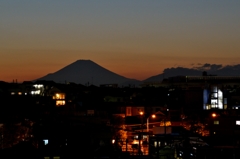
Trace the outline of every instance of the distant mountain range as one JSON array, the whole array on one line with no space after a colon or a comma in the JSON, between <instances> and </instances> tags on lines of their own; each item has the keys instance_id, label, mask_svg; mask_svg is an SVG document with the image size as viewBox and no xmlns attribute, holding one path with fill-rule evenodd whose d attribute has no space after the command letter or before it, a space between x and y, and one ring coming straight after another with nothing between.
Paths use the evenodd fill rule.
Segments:
<instances>
[{"instance_id":1,"label":"distant mountain range","mask_svg":"<svg viewBox=\"0 0 240 159\"><path fill-rule=\"evenodd\" d=\"M207 64L197 64L197 66L194 66L191 68L178 67L174 68L167 68L162 72L164 73L154 76L153 76L143 81L148 82L162 81L165 78L176 76L201 76L204 71L207 72L208 75L225 76L240 76L240 64L234 65L227 65L225 66L217 64L211 64L205 63Z\"/></svg>"},{"instance_id":2,"label":"distant mountain range","mask_svg":"<svg viewBox=\"0 0 240 159\"><path fill-rule=\"evenodd\" d=\"M240 76L240 64L236 65L229 65L225 66L214 64L198 64L192 68L176 67L178 68L166 68L162 74L157 75L153 76L141 81L134 79L130 79L123 76L119 75L104 68L94 62L90 60L79 60L65 67L54 73L52 73L38 79L36 80L50 80L59 83L73 82L74 83L86 85L94 85L98 86L104 84L117 84L120 86L127 86L131 85L138 86L144 82L161 82L165 78L176 76L201 76L203 71L207 71L208 74L222 76Z\"/></svg>"}]
</instances>

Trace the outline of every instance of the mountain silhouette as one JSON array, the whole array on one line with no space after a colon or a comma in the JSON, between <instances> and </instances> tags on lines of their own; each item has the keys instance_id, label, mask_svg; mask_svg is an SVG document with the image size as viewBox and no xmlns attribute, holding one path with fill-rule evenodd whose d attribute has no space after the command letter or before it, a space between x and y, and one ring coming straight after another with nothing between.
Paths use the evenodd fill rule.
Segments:
<instances>
[{"instance_id":1,"label":"mountain silhouette","mask_svg":"<svg viewBox=\"0 0 240 159\"><path fill-rule=\"evenodd\" d=\"M54 73L52 73L38 79L36 80L42 80L53 81L57 83L62 83L71 82L79 84L88 85L94 85L98 86L102 84L117 84L120 86L133 85L140 83L140 81L134 79L130 79L117 74L106 69L102 67L94 62L90 60L77 60L77 61L61 69Z\"/></svg>"},{"instance_id":2,"label":"mountain silhouette","mask_svg":"<svg viewBox=\"0 0 240 159\"><path fill-rule=\"evenodd\" d=\"M178 67L174 68L168 68L164 69L163 73L150 77L142 81L127 78L110 71L90 60L77 60L77 61L65 67L54 73L49 74L41 78L37 79L38 80L55 81L53 82L60 83L73 82L73 83L85 85L93 85L98 86L102 84L117 84L121 87L122 86L136 86L136 87L145 82L161 82L163 79L176 76L202 76L202 74L205 70L209 75L226 76L240 76L240 64L234 65L228 65L224 66L220 64L199 64L191 68Z\"/></svg>"},{"instance_id":3,"label":"mountain silhouette","mask_svg":"<svg viewBox=\"0 0 240 159\"><path fill-rule=\"evenodd\" d=\"M240 76L240 64L234 65L228 65L224 66L220 64L211 64L207 63L205 64L201 64L196 67L190 68L179 67L173 68L168 68L164 69L163 73L150 77L144 80L143 82L160 82L165 78L167 78L177 76L202 76L202 74L205 70L208 74L208 75L225 76Z\"/></svg>"},{"instance_id":4,"label":"mountain silhouette","mask_svg":"<svg viewBox=\"0 0 240 159\"><path fill-rule=\"evenodd\" d=\"M167 78L175 76L200 76L202 75L202 71L193 69L178 67L176 68L169 68L165 69L163 73L161 74L150 77L144 80L144 82L155 82L159 81L160 82L165 78Z\"/></svg>"}]
</instances>

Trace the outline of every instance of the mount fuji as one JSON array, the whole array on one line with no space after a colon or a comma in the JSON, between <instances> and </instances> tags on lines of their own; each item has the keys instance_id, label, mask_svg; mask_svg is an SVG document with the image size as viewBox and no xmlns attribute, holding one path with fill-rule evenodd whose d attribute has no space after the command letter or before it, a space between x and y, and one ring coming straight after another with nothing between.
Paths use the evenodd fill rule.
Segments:
<instances>
[{"instance_id":1,"label":"mount fuji","mask_svg":"<svg viewBox=\"0 0 240 159\"><path fill-rule=\"evenodd\" d=\"M106 69L101 66L90 60L77 60L77 61L59 70L54 73L52 73L38 79L36 80L44 80L53 81L57 83L61 83L72 82L78 84L88 85L90 84L98 86L102 84L118 84L119 86L138 85L142 82L134 79L130 79L117 74Z\"/></svg>"}]
</instances>

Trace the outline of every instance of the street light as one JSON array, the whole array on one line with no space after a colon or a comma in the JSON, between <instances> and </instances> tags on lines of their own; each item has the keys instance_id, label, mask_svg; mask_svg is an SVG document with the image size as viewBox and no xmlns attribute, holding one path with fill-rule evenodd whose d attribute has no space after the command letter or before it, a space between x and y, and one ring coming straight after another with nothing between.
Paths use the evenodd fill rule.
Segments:
<instances>
[{"instance_id":1,"label":"street light","mask_svg":"<svg viewBox=\"0 0 240 159\"><path fill-rule=\"evenodd\" d=\"M212 117L215 118L217 116L216 113L212 113Z\"/></svg>"},{"instance_id":2,"label":"street light","mask_svg":"<svg viewBox=\"0 0 240 159\"><path fill-rule=\"evenodd\" d=\"M143 117L144 113L145 112L141 111L138 113L140 114L142 119L142 123L141 127L142 131L139 135L139 144L138 149L139 153L138 151L139 155L142 154L141 147L141 139L143 135Z\"/></svg>"},{"instance_id":3,"label":"street light","mask_svg":"<svg viewBox=\"0 0 240 159\"><path fill-rule=\"evenodd\" d=\"M147 118L147 124L146 122L147 129L147 133L149 133L149 118L151 117L152 118L156 118L156 116L157 115L153 114L148 117ZM142 117L142 129L141 138L143 138L143 117L144 113L145 112L141 111L139 113ZM141 151L140 138L139 139L139 154ZM149 134L147 134L147 142L149 142Z\"/></svg>"},{"instance_id":4,"label":"street light","mask_svg":"<svg viewBox=\"0 0 240 159\"><path fill-rule=\"evenodd\" d=\"M147 125L146 123L147 127L147 132L149 132L149 118L151 117L152 118L156 118L156 116L157 115L153 114L147 118Z\"/></svg>"}]
</instances>

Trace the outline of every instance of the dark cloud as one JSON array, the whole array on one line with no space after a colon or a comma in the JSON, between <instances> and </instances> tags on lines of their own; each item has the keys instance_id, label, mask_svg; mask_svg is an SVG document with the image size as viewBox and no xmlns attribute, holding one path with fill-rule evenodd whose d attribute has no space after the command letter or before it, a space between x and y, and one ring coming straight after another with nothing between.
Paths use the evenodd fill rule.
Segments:
<instances>
[{"instance_id":1,"label":"dark cloud","mask_svg":"<svg viewBox=\"0 0 240 159\"><path fill-rule=\"evenodd\" d=\"M226 76L240 76L240 64L234 65L227 65L223 66L222 64L211 64L207 63L203 64L197 63L199 64L192 64L192 66L196 66L191 68L177 67L173 67L164 69L163 73L155 76L149 77L151 78L146 79L146 81L160 81L164 79L165 78L176 76L201 76L204 70L205 71L206 71L208 75Z\"/></svg>"},{"instance_id":2,"label":"dark cloud","mask_svg":"<svg viewBox=\"0 0 240 159\"><path fill-rule=\"evenodd\" d=\"M213 64L210 66L210 70L218 70L222 68L223 66L220 64Z\"/></svg>"},{"instance_id":3,"label":"dark cloud","mask_svg":"<svg viewBox=\"0 0 240 159\"><path fill-rule=\"evenodd\" d=\"M195 64L197 63L192 63L191 66L202 66L204 64L199 63Z\"/></svg>"},{"instance_id":4,"label":"dark cloud","mask_svg":"<svg viewBox=\"0 0 240 159\"><path fill-rule=\"evenodd\" d=\"M227 65L222 69L226 68L229 68L235 70L240 70L240 64L236 64L238 65Z\"/></svg>"},{"instance_id":5,"label":"dark cloud","mask_svg":"<svg viewBox=\"0 0 240 159\"><path fill-rule=\"evenodd\" d=\"M173 75L177 76L184 75L182 76L189 75L195 75L193 76L197 75L201 75L201 71L193 69L181 67L176 67L178 68L167 68L163 71L165 75L169 77L170 76L175 76Z\"/></svg>"},{"instance_id":6,"label":"dark cloud","mask_svg":"<svg viewBox=\"0 0 240 159\"><path fill-rule=\"evenodd\" d=\"M205 63L205 64L197 66L198 67L194 67L192 68L198 70L203 71L215 71L220 69L224 66L220 64L213 64Z\"/></svg>"},{"instance_id":7,"label":"dark cloud","mask_svg":"<svg viewBox=\"0 0 240 159\"><path fill-rule=\"evenodd\" d=\"M207 63L202 66L204 67L210 67L212 65Z\"/></svg>"}]
</instances>

